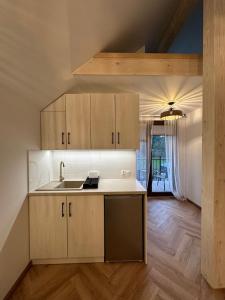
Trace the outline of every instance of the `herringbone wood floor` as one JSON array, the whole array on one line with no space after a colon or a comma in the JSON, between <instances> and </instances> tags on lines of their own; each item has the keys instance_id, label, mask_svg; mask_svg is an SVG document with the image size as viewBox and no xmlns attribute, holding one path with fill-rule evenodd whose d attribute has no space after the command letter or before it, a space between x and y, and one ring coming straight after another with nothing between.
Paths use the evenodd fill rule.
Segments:
<instances>
[{"instance_id":1,"label":"herringbone wood floor","mask_svg":"<svg viewBox=\"0 0 225 300\"><path fill-rule=\"evenodd\" d=\"M225 291L212 291L200 275L200 209L188 202L181 203L173 199L155 199L148 202L148 266L141 263L111 263L59 265L33 266L26 275L13 295L11 299L20 300L32 299L65 300L172 300L186 300L199 299L204 300L225 299Z\"/></svg>"}]
</instances>

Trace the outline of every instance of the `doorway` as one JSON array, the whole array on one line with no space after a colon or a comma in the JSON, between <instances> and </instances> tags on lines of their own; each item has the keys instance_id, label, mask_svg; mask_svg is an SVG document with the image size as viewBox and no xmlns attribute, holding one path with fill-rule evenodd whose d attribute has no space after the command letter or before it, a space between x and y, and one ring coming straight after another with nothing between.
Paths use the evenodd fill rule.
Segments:
<instances>
[{"instance_id":1,"label":"doorway","mask_svg":"<svg viewBox=\"0 0 225 300\"><path fill-rule=\"evenodd\" d=\"M151 159L150 172L148 188L148 194L151 196L155 195L162 196L172 196L169 182L168 173L168 162L166 156L166 146L164 128L164 121L154 121L153 129L151 136Z\"/></svg>"}]
</instances>

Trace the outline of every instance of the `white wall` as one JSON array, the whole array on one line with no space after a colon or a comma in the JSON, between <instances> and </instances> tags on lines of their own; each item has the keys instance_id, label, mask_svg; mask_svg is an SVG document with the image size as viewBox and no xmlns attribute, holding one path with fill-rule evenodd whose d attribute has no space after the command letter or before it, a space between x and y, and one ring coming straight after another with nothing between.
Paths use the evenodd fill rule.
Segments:
<instances>
[{"instance_id":1,"label":"white wall","mask_svg":"<svg viewBox=\"0 0 225 300\"><path fill-rule=\"evenodd\" d=\"M187 115L186 124L186 197L193 202L200 206L201 206L201 191L202 169L202 108L198 108L192 112Z\"/></svg>"},{"instance_id":2,"label":"white wall","mask_svg":"<svg viewBox=\"0 0 225 300\"><path fill-rule=\"evenodd\" d=\"M3 298L18 278L21 273L27 265L29 261L29 231L28 208L28 199L25 199L21 208L6 240L2 249L0 253L0 299L4 299Z\"/></svg>"},{"instance_id":3,"label":"white wall","mask_svg":"<svg viewBox=\"0 0 225 300\"><path fill-rule=\"evenodd\" d=\"M11 92L2 90L0 108L0 156L1 160L0 167L0 189L1 193L0 200L0 298L1 300L26 266L29 261L28 217L28 207L26 202L26 198L28 189L27 164L27 149L32 148L34 149L39 147L39 109L35 105L31 105L29 101L19 98L18 95Z\"/></svg>"}]
</instances>

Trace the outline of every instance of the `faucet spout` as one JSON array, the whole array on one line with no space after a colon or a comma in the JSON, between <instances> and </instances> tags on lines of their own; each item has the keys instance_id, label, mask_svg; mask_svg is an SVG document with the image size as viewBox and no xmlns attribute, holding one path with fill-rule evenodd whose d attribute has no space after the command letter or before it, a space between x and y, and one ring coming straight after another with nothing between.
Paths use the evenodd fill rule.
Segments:
<instances>
[{"instance_id":1,"label":"faucet spout","mask_svg":"<svg viewBox=\"0 0 225 300\"><path fill-rule=\"evenodd\" d=\"M64 179L63 175L62 174L62 168L66 167L65 166L64 162L62 160L60 163L60 173L59 180L61 183Z\"/></svg>"}]
</instances>

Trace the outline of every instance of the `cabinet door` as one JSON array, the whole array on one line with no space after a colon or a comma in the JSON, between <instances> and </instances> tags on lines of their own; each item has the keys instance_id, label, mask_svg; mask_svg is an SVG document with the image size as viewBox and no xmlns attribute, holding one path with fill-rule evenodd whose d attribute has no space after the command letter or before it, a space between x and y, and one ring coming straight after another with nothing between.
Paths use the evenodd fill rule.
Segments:
<instances>
[{"instance_id":1,"label":"cabinet door","mask_svg":"<svg viewBox=\"0 0 225 300\"><path fill-rule=\"evenodd\" d=\"M91 97L91 145L93 149L115 149L115 102L113 94L92 94Z\"/></svg>"},{"instance_id":2,"label":"cabinet door","mask_svg":"<svg viewBox=\"0 0 225 300\"><path fill-rule=\"evenodd\" d=\"M67 149L90 149L90 133L91 135L90 128L90 94L67 94L66 97L66 113L67 135Z\"/></svg>"},{"instance_id":3,"label":"cabinet door","mask_svg":"<svg viewBox=\"0 0 225 300\"><path fill-rule=\"evenodd\" d=\"M132 94L116 94L116 148L121 149L139 149L139 99L138 95Z\"/></svg>"},{"instance_id":4,"label":"cabinet door","mask_svg":"<svg viewBox=\"0 0 225 300\"><path fill-rule=\"evenodd\" d=\"M41 112L41 137L42 149L47 149L51 150L58 149L66 149L66 135L65 116L65 112Z\"/></svg>"},{"instance_id":5,"label":"cabinet door","mask_svg":"<svg viewBox=\"0 0 225 300\"><path fill-rule=\"evenodd\" d=\"M67 225L66 202L66 196L33 196L29 198L30 234L30 253L31 259L44 259L59 258L63 258L67 257Z\"/></svg>"},{"instance_id":6,"label":"cabinet door","mask_svg":"<svg viewBox=\"0 0 225 300\"><path fill-rule=\"evenodd\" d=\"M91 196L67 196L68 214L68 256L72 258L104 258L104 199L103 195L95 195Z\"/></svg>"}]
</instances>

